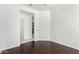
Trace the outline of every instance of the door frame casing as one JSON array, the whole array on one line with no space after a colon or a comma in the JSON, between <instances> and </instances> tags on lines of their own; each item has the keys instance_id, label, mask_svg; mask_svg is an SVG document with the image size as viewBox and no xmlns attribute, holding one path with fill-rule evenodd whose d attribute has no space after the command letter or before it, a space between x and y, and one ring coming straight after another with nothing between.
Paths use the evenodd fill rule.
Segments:
<instances>
[{"instance_id":1,"label":"door frame casing","mask_svg":"<svg viewBox=\"0 0 79 59\"><path fill-rule=\"evenodd\" d=\"M25 5L24 8L21 8L20 11L24 11L33 15L34 17L34 23L35 21L38 13L37 10L32 9L27 7L25 9ZM21 41L21 38L20 40L20 44L27 43L25 42L35 41L35 35L36 35L34 32L34 39L29 38L24 40L25 41ZM35 26L33 27L35 28ZM35 29L34 30L35 33ZM23 6L22 5L22 7L23 7ZM34 24L34 25L35 25L36 24Z\"/></svg>"}]
</instances>

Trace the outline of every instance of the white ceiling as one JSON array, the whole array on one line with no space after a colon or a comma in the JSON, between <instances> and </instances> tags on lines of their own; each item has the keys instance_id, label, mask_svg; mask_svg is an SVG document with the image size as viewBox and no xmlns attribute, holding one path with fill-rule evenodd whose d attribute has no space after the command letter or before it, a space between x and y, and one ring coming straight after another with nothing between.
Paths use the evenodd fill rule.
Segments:
<instances>
[{"instance_id":1,"label":"white ceiling","mask_svg":"<svg viewBox=\"0 0 79 59\"><path fill-rule=\"evenodd\" d=\"M40 10L48 10L54 7L57 7L61 5L57 4L32 4L32 6L28 6L30 5L28 4L25 5L35 9Z\"/></svg>"},{"instance_id":2,"label":"white ceiling","mask_svg":"<svg viewBox=\"0 0 79 59\"><path fill-rule=\"evenodd\" d=\"M78 4L32 4L32 6L31 6L28 4L24 4L24 5L34 9L41 10L50 10L50 9L62 6L66 7L70 6L74 6Z\"/></svg>"}]
</instances>

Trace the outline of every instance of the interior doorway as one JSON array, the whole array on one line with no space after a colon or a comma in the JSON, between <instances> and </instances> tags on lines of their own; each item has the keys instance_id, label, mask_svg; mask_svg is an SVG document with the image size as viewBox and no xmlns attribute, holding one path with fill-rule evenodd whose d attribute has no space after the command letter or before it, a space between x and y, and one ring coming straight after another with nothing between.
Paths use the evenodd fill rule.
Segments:
<instances>
[{"instance_id":1,"label":"interior doorway","mask_svg":"<svg viewBox=\"0 0 79 59\"><path fill-rule=\"evenodd\" d=\"M34 14L21 10L20 13L21 14L20 17L20 44L22 44L30 41L34 41L35 36L33 35L35 34L34 31L34 25L35 27L34 23L35 25L34 20Z\"/></svg>"}]
</instances>

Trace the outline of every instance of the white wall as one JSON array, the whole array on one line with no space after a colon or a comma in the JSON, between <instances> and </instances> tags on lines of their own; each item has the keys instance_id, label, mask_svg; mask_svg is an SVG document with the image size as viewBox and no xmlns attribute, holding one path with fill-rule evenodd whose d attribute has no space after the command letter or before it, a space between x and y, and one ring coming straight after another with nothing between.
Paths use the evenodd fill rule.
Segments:
<instances>
[{"instance_id":1,"label":"white wall","mask_svg":"<svg viewBox=\"0 0 79 59\"><path fill-rule=\"evenodd\" d=\"M54 41L61 44L66 45L73 48L79 49L79 5L62 5L59 7L55 8L55 20L54 18L55 22L55 31L56 29L54 36L57 36L55 37L57 38L52 40Z\"/></svg>"},{"instance_id":2,"label":"white wall","mask_svg":"<svg viewBox=\"0 0 79 59\"><path fill-rule=\"evenodd\" d=\"M50 24L51 26L50 21L50 11L48 10L49 11L45 10L47 11L39 11L38 16L38 30L35 30L39 32L39 35L37 36L39 36L37 40L50 40Z\"/></svg>"},{"instance_id":3,"label":"white wall","mask_svg":"<svg viewBox=\"0 0 79 59\"><path fill-rule=\"evenodd\" d=\"M17 5L0 5L0 23L1 21L0 25L1 23L0 28L0 32L1 30L0 35L0 51L3 50L10 48L12 48L20 45L20 24L19 26L20 22L19 20L20 18L19 14L20 16L19 11L19 6ZM2 44L1 45L1 43L2 43Z\"/></svg>"},{"instance_id":4,"label":"white wall","mask_svg":"<svg viewBox=\"0 0 79 59\"><path fill-rule=\"evenodd\" d=\"M3 44L4 36L4 10L3 5L0 5L0 52L3 48Z\"/></svg>"}]
</instances>

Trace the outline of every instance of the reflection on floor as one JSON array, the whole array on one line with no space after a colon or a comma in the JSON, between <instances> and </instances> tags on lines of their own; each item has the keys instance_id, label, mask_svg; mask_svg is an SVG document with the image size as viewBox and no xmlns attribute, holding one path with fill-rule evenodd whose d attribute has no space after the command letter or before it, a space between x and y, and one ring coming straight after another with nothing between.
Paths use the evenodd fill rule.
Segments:
<instances>
[{"instance_id":1,"label":"reflection on floor","mask_svg":"<svg viewBox=\"0 0 79 59\"><path fill-rule=\"evenodd\" d=\"M30 42L23 44L19 47L14 48L3 51L2 54L78 54L79 52L79 50L74 49L69 47L67 47L63 45L61 45L57 43L49 41L34 41L36 42L33 41L31 42Z\"/></svg>"}]
</instances>

